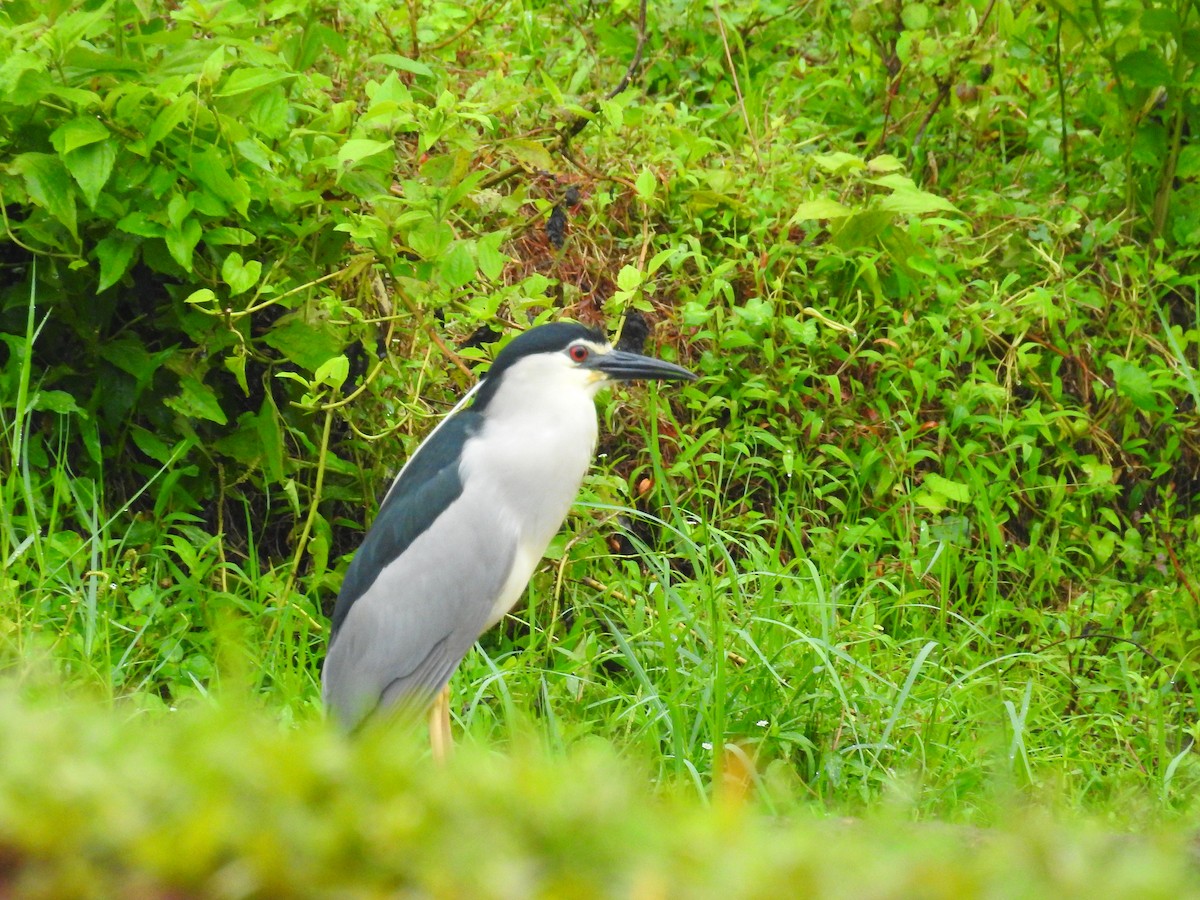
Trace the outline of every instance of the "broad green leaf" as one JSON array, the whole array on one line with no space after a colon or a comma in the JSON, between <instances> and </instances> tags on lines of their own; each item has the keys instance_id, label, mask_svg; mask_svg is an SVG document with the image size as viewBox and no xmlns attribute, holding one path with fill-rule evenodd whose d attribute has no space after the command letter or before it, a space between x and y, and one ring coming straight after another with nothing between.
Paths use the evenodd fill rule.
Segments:
<instances>
[{"instance_id":1,"label":"broad green leaf","mask_svg":"<svg viewBox=\"0 0 1200 900\"><path fill-rule=\"evenodd\" d=\"M491 281L497 281L502 274L509 257L498 249L506 237L505 232L497 231L485 235L476 242L476 253L479 269L486 278Z\"/></svg>"},{"instance_id":2,"label":"broad green leaf","mask_svg":"<svg viewBox=\"0 0 1200 900\"><path fill-rule=\"evenodd\" d=\"M637 290L642 284L644 279L644 275L636 266L630 265L625 265L618 273L616 281L619 289L625 292L632 292Z\"/></svg>"},{"instance_id":3,"label":"broad green leaf","mask_svg":"<svg viewBox=\"0 0 1200 900\"><path fill-rule=\"evenodd\" d=\"M225 64L226 48L224 44L219 44L209 54L202 65L200 75L200 84L205 87L213 85L219 81Z\"/></svg>"},{"instance_id":4,"label":"broad green leaf","mask_svg":"<svg viewBox=\"0 0 1200 900\"><path fill-rule=\"evenodd\" d=\"M1142 12L1141 23L1142 30L1148 33L1164 33L1173 35L1178 32L1180 24L1178 16L1174 10L1166 7L1149 7Z\"/></svg>"},{"instance_id":5,"label":"broad green leaf","mask_svg":"<svg viewBox=\"0 0 1200 900\"><path fill-rule=\"evenodd\" d=\"M794 224L807 220L832 219L845 217L851 214L852 210L839 202L829 198L820 198L800 203L788 224Z\"/></svg>"},{"instance_id":6,"label":"broad green leaf","mask_svg":"<svg viewBox=\"0 0 1200 900\"><path fill-rule=\"evenodd\" d=\"M239 68L230 73L219 91L213 95L217 97L229 97L259 91L296 78L297 74L278 69L260 68Z\"/></svg>"},{"instance_id":7,"label":"broad green leaf","mask_svg":"<svg viewBox=\"0 0 1200 900\"><path fill-rule=\"evenodd\" d=\"M169 101L159 112L143 140L137 144L135 151L143 155L149 155L150 151L181 123L187 118L192 111L195 102L192 94L183 94Z\"/></svg>"},{"instance_id":8,"label":"broad green leaf","mask_svg":"<svg viewBox=\"0 0 1200 900\"><path fill-rule=\"evenodd\" d=\"M51 143L61 157L81 147L103 141L110 137L110 132L100 121L93 117L83 116L71 120L58 127L50 136Z\"/></svg>"},{"instance_id":9,"label":"broad green leaf","mask_svg":"<svg viewBox=\"0 0 1200 900\"><path fill-rule=\"evenodd\" d=\"M31 408L35 410L48 411L60 414L78 414L86 417L86 412L77 405L73 396L65 391L53 390L43 390L35 393L30 402Z\"/></svg>"},{"instance_id":10,"label":"broad green leaf","mask_svg":"<svg viewBox=\"0 0 1200 900\"><path fill-rule=\"evenodd\" d=\"M323 362L316 370L312 380L312 384L326 384L336 389L343 385L349 373L349 362L347 356L339 354Z\"/></svg>"},{"instance_id":11,"label":"broad green leaf","mask_svg":"<svg viewBox=\"0 0 1200 900\"><path fill-rule=\"evenodd\" d=\"M63 161L78 185L89 207L94 209L103 188L111 175L118 154L117 143L111 139L86 145L63 155Z\"/></svg>"},{"instance_id":12,"label":"broad green leaf","mask_svg":"<svg viewBox=\"0 0 1200 900\"><path fill-rule=\"evenodd\" d=\"M163 404L188 418L209 420L221 425L227 424L227 417L222 409L214 391L198 378L191 375L180 377L180 393L176 396L165 399Z\"/></svg>"},{"instance_id":13,"label":"broad green leaf","mask_svg":"<svg viewBox=\"0 0 1200 900\"><path fill-rule=\"evenodd\" d=\"M206 230L203 239L204 243L208 246L245 246L253 243L256 239L255 234L245 229L222 226Z\"/></svg>"},{"instance_id":14,"label":"broad green leaf","mask_svg":"<svg viewBox=\"0 0 1200 900\"><path fill-rule=\"evenodd\" d=\"M102 358L117 368L133 376L141 386L147 384L150 380L175 353L176 348L172 347L152 353L146 350L140 341L132 337L125 336L111 339L100 344L98 352Z\"/></svg>"},{"instance_id":15,"label":"broad green leaf","mask_svg":"<svg viewBox=\"0 0 1200 900\"><path fill-rule=\"evenodd\" d=\"M1088 483L1093 486L1112 485L1114 477L1114 471L1111 465L1098 462L1094 458L1090 461L1081 461L1080 466L1087 478Z\"/></svg>"},{"instance_id":16,"label":"broad green leaf","mask_svg":"<svg viewBox=\"0 0 1200 900\"><path fill-rule=\"evenodd\" d=\"M1116 71L1140 87L1150 88L1173 85L1173 80L1170 69L1160 53L1146 49L1131 52L1120 59L1116 65Z\"/></svg>"},{"instance_id":17,"label":"broad green leaf","mask_svg":"<svg viewBox=\"0 0 1200 900\"><path fill-rule=\"evenodd\" d=\"M255 285L260 277L262 266L261 262L254 260L245 263L240 253L234 251L227 255L222 265L222 279L230 288L231 297L245 292Z\"/></svg>"},{"instance_id":18,"label":"broad green leaf","mask_svg":"<svg viewBox=\"0 0 1200 900\"><path fill-rule=\"evenodd\" d=\"M130 428L130 436L136 447L150 459L163 464L167 463L171 457L171 447L157 435L143 427L135 424Z\"/></svg>"},{"instance_id":19,"label":"broad green leaf","mask_svg":"<svg viewBox=\"0 0 1200 900\"><path fill-rule=\"evenodd\" d=\"M835 174L864 169L866 165L862 159L849 153L839 151L828 154L816 154L811 158L817 166L827 172Z\"/></svg>"},{"instance_id":20,"label":"broad green leaf","mask_svg":"<svg viewBox=\"0 0 1200 900\"><path fill-rule=\"evenodd\" d=\"M216 295L211 289L203 288L193 292L183 301L188 304L212 304L216 299Z\"/></svg>"},{"instance_id":21,"label":"broad green leaf","mask_svg":"<svg viewBox=\"0 0 1200 900\"><path fill-rule=\"evenodd\" d=\"M138 586L129 592L126 599L134 611L140 611L154 603L157 597L156 586L154 583L146 583Z\"/></svg>"},{"instance_id":22,"label":"broad green leaf","mask_svg":"<svg viewBox=\"0 0 1200 900\"><path fill-rule=\"evenodd\" d=\"M125 233L141 237L162 237L166 230L165 226L159 222L151 220L144 212L134 211L125 216L118 221L116 227Z\"/></svg>"},{"instance_id":23,"label":"broad green leaf","mask_svg":"<svg viewBox=\"0 0 1200 900\"><path fill-rule=\"evenodd\" d=\"M1117 390L1138 408L1147 411L1158 409L1160 405L1158 393L1149 374L1135 363L1120 358L1109 362L1109 367L1113 374Z\"/></svg>"},{"instance_id":24,"label":"broad green leaf","mask_svg":"<svg viewBox=\"0 0 1200 900\"><path fill-rule=\"evenodd\" d=\"M871 159L867 164L868 171L878 174L885 174L903 170L904 164L894 156L889 154L883 154Z\"/></svg>"},{"instance_id":25,"label":"broad green leaf","mask_svg":"<svg viewBox=\"0 0 1200 900\"><path fill-rule=\"evenodd\" d=\"M905 28L909 30L920 30L928 27L930 16L929 8L923 3L907 3L902 8L900 13L901 21Z\"/></svg>"},{"instance_id":26,"label":"broad green leaf","mask_svg":"<svg viewBox=\"0 0 1200 900\"><path fill-rule=\"evenodd\" d=\"M454 232L450 225L444 222L434 223L426 216L422 224L410 231L407 237L409 247L424 259L436 259L449 248L454 239Z\"/></svg>"},{"instance_id":27,"label":"broad green leaf","mask_svg":"<svg viewBox=\"0 0 1200 900\"><path fill-rule=\"evenodd\" d=\"M439 261L438 270L439 276L446 286L453 289L464 286L474 279L476 270L475 261L467 241L456 241L449 250Z\"/></svg>"},{"instance_id":28,"label":"broad green leaf","mask_svg":"<svg viewBox=\"0 0 1200 900\"><path fill-rule=\"evenodd\" d=\"M216 197L228 204L243 216L247 216L249 203L251 196L250 190L244 179L236 173L234 162L229 156L221 153L214 147L210 147L192 158L189 174L193 182L204 187Z\"/></svg>"},{"instance_id":29,"label":"broad green leaf","mask_svg":"<svg viewBox=\"0 0 1200 900\"><path fill-rule=\"evenodd\" d=\"M78 238L75 200L71 177L60 159L50 154L30 152L18 155L11 163L11 168L23 176L26 189L31 199L67 228L72 235Z\"/></svg>"},{"instance_id":30,"label":"broad green leaf","mask_svg":"<svg viewBox=\"0 0 1200 900\"><path fill-rule=\"evenodd\" d=\"M544 145L534 141L522 139L504 141L503 146L511 151L524 166L533 171L551 171L555 168L553 159Z\"/></svg>"},{"instance_id":31,"label":"broad green leaf","mask_svg":"<svg viewBox=\"0 0 1200 900\"><path fill-rule=\"evenodd\" d=\"M1193 63L1200 62L1200 26L1193 26L1184 30L1181 39L1181 45L1184 55Z\"/></svg>"},{"instance_id":32,"label":"broad green leaf","mask_svg":"<svg viewBox=\"0 0 1200 900\"><path fill-rule=\"evenodd\" d=\"M966 484L948 479L936 473L928 472L923 479L923 487L928 491L939 495L949 500L962 503L970 502L970 491Z\"/></svg>"},{"instance_id":33,"label":"broad green leaf","mask_svg":"<svg viewBox=\"0 0 1200 900\"><path fill-rule=\"evenodd\" d=\"M647 264L646 272L651 275L657 272L663 264L678 254L685 251L678 247L670 247L659 252L652 257Z\"/></svg>"},{"instance_id":34,"label":"broad green leaf","mask_svg":"<svg viewBox=\"0 0 1200 900\"><path fill-rule=\"evenodd\" d=\"M100 265L100 274L96 292L100 293L117 283L129 269L140 242L115 232L100 240L96 245L95 253Z\"/></svg>"},{"instance_id":35,"label":"broad green leaf","mask_svg":"<svg viewBox=\"0 0 1200 900\"><path fill-rule=\"evenodd\" d=\"M339 166L343 169L351 169L362 160L381 153L394 151L394 144L390 141L386 141L362 139L352 139L345 142L339 150L337 156Z\"/></svg>"},{"instance_id":36,"label":"broad green leaf","mask_svg":"<svg viewBox=\"0 0 1200 900\"><path fill-rule=\"evenodd\" d=\"M882 198L879 204L880 208L905 215L916 215L938 211L958 211L956 207L946 199L914 187L906 187L894 191L889 195Z\"/></svg>"},{"instance_id":37,"label":"broad green leaf","mask_svg":"<svg viewBox=\"0 0 1200 900\"><path fill-rule=\"evenodd\" d=\"M619 130L623 127L624 113L624 108L623 104L616 100L610 99L601 99L599 102L599 107L610 127L615 131Z\"/></svg>"},{"instance_id":38,"label":"broad green leaf","mask_svg":"<svg viewBox=\"0 0 1200 900\"><path fill-rule=\"evenodd\" d=\"M342 352L343 342L340 336L330 331L328 323L320 321L310 321L299 312L281 319L261 340L308 372L314 372L326 361Z\"/></svg>"},{"instance_id":39,"label":"broad green leaf","mask_svg":"<svg viewBox=\"0 0 1200 900\"><path fill-rule=\"evenodd\" d=\"M182 223L181 227L168 229L163 237L172 258L187 272L191 272L193 268L193 257L195 248L199 241L202 234L202 226L193 218L189 218Z\"/></svg>"}]
</instances>

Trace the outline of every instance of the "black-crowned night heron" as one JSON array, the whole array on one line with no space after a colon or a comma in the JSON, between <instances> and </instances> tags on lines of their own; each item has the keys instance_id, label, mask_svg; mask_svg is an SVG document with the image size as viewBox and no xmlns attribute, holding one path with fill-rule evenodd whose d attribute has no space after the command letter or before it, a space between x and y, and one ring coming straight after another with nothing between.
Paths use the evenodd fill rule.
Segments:
<instances>
[{"instance_id":1,"label":"black-crowned night heron","mask_svg":"<svg viewBox=\"0 0 1200 900\"><path fill-rule=\"evenodd\" d=\"M426 438L396 477L346 575L333 613L331 642L323 671L323 698L338 723L352 730L376 710L420 710L430 707L430 731L434 755L442 759L449 750L448 681L479 635L498 622L520 597L543 553L565 519L594 454L598 433L594 394L612 380L693 380L695 375L676 365L613 347L597 332L578 324L562 322L535 327L512 340L498 355L484 378Z\"/></svg>"}]
</instances>

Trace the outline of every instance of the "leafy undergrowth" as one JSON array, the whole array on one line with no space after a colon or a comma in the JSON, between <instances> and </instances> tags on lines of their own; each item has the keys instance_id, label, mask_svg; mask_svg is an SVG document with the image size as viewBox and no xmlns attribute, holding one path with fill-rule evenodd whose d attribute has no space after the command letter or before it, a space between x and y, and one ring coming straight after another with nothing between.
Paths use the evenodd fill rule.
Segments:
<instances>
[{"instance_id":1,"label":"leafy undergrowth","mask_svg":"<svg viewBox=\"0 0 1200 900\"><path fill-rule=\"evenodd\" d=\"M1194 847L1183 834L1124 834L1110 826L1015 808L999 810L991 828L915 825L898 803L864 820L822 818L799 806L781 819L727 797L705 805L686 793L649 785L649 775L599 741L578 746L569 755L545 754L528 742L502 754L468 744L443 770L419 755L413 743L384 728L351 743L320 726L280 729L262 711L202 705L156 714L20 702L7 690L0 700L0 820L0 893L35 897L172 896L355 896L590 897L890 897L963 898L1004 896L1185 898L1200 896Z\"/></svg>"},{"instance_id":2,"label":"leafy undergrowth","mask_svg":"<svg viewBox=\"0 0 1200 900\"><path fill-rule=\"evenodd\" d=\"M128 704L156 717L197 697L254 695L261 715L298 728L293 756L322 751L317 680L333 596L378 497L401 461L493 356L496 333L567 315L615 329L635 312L653 322L656 352L688 364L701 380L672 390L620 389L601 399L602 457L523 605L470 654L453 682L456 727L481 745L515 751L532 724L554 755L603 739L661 784L709 795L731 745L757 758L754 804L861 815L898 790L915 816L990 825L995 785L1133 826L1193 813L1200 788L1200 414L1196 118L1200 33L1191 5L1115 0L1078 9L1005 3L654 2L643 33L638 4L326 2L144 4L16 0L0 8L0 667L23 680L33 658L49 660L63 690L94 694L119 717L80 720L168 779L178 747L146 725L117 726ZM12 730L35 729L36 714L20 712ZM99 774L120 755L112 748L94 758Z\"/></svg>"}]
</instances>

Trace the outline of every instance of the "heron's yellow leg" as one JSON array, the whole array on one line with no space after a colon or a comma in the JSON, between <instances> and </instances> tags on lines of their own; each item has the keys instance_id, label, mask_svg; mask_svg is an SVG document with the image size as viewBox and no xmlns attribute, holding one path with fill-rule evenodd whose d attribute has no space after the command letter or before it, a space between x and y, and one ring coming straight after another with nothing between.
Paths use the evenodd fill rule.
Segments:
<instances>
[{"instance_id":1,"label":"heron's yellow leg","mask_svg":"<svg viewBox=\"0 0 1200 900\"><path fill-rule=\"evenodd\" d=\"M447 761L451 753L453 745L451 732L449 698L449 686L447 685L438 694L429 712L429 727L432 755L436 762L443 763Z\"/></svg>"}]
</instances>

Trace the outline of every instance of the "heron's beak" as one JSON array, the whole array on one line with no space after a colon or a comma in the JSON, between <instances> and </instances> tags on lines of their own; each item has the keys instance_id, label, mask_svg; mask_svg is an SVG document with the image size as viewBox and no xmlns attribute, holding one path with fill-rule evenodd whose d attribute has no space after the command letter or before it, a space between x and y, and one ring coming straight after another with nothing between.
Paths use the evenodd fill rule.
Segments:
<instances>
[{"instance_id":1,"label":"heron's beak","mask_svg":"<svg viewBox=\"0 0 1200 900\"><path fill-rule=\"evenodd\" d=\"M617 381L645 380L690 381L696 380L697 376L686 369L672 363L632 352L614 349L607 352L593 354L583 366L600 372L609 379Z\"/></svg>"}]
</instances>

